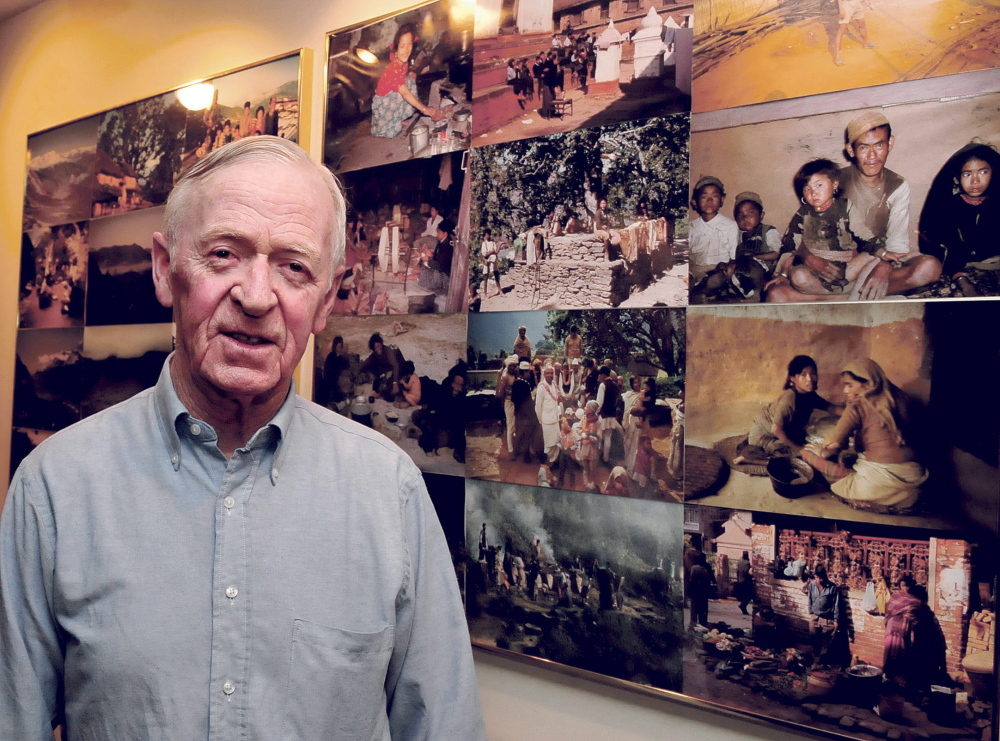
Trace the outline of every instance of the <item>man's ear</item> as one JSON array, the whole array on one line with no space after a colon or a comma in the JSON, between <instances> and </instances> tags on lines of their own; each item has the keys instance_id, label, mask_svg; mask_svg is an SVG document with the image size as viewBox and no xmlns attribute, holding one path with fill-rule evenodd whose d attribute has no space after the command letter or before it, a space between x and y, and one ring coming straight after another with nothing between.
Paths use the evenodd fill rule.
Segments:
<instances>
[{"instance_id":1,"label":"man's ear","mask_svg":"<svg viewBox=\"0 0 1000 741\"><path fill-rule=\"evenodd\" d=\"M153 236L152 263L154 285L157 298L164 307L172 307L173 301L169 275L171 258L166 244L166 240L162 233L156 232Z\"/></svg>"},{"instance_id":2,"label":"man's ear","mask_svg":"<svg viewBox=\"0 0 1000 741\"><path fill-rule=\"evenodd\" d=\"M896 136L892 135L889 137L888 146L888 151L887 153L892 151L894 144L895 137Z\"/></svg>"},{"instance_id":3,"label":"man's ear","mask_svg":"<svg viewBox=\"0 0 1000 741\"><path fill-rule=\"evenodd\" d=\"M846 151L849 158L853 160L856 157L852 143L848 143L846 146Z\"/></svg>"}]
</instances>

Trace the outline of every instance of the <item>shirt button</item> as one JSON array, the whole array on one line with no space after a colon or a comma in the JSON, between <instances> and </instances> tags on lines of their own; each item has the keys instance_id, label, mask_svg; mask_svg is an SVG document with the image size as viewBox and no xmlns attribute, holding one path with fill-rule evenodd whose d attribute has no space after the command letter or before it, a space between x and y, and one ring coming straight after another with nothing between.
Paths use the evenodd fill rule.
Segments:
<instances>
[{"instance_id":1,"label":"shirt button","mask_svg":"<svg viewBox=\"0 0 1000 741\"><path fill-rule=\"evenodd\" d=\"M172 465L173 464L177 464L179 460L179 456L175 453L171 458Z\"/></svg>"},{"instance_id":2,"label":"shirt button","mask_svg":"<svg viewBox=\"0 0 1000 741\"><path fill-rule=\"evenodd\" d=\"M226 589L225 593L228 598L233 599L238 595L238 589L234 586L230 586Z\"/></svg>"},{"instance_id":3,"label":"shirt button","mask_svg":"<svg viewBox=\"0 0 1000 741\"><path fill-rule=\"evenodd\" d=\"M276 467L272 469L272 478L276 481L279 473L277 468Z\"/></svg>"},{"instance_id":4,"label":"shirt button","mask_svg":"<svg viewBox=\"0 0 1000 741\"><path fill-rule=\"evenodd\" d=\"M234 693L235 689L235 685L230 681L226 681L223 685L222 689L226 695L230 695Z\"/></svg>"},{"instance_id":5,"label":"shirt button","mask_svg":"<svg viewBox=\"0 0 1000 741\"><path fill-rule=\"evenodd\" d=\"M190 431L193 436L197 436L201 434L202 429L200 425L196 423L190 424Z\"/></svg>"},{"instance_id":6,"label":"shirt button","mask_svg":"<svg viewBox=\"0 0 1000 741\"><path fill-rule=\"evenodd\" d=\"M235 499L231 496L226 496L223 501L224 506L228 509L231 509L235 504Z\"/></svg>"}]
</instances>

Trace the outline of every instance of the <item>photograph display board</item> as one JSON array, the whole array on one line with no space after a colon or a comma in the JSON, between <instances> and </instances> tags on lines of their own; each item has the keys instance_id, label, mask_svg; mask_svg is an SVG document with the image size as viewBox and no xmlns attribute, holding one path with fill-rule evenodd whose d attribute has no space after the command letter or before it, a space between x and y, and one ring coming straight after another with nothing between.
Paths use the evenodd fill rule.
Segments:
<instances>
[{"instance_id":1,"label":"photograph display board","mask_svg":"<svg viewBox=\"0 0 1000 741\"><path fill-rule=\"evenodd\" d=\"M322 161L343 183L348 204L346 261L335 272L336 305L310 356L313 401L386 435L419 466L449 544L475 647L610 684L828 737L996 739L996 616L1000 456L1000 201L991 174L1000 167L1000 93L996 5L960 1L718 2L436 0L328 33ZM295 53L221 75L201 108L185 109L177 89L29 136L22 233L11 469L50 434L153 385L174 342L169 312L156 301L151 279L152 233L162 230L163 202L182 173L210 152L238 138L267 134L299 141L301 54Z\"/></svg>"},{"instance_id":2,"label":"photograph display board","mask_svg":"<svg viewBox=\"0 0 1000 741\"><path fill-rule=\"evenodd\" d=\"M268 134L298 141L301 53L295 52L170 92L137 101L29 137L20 260L16 383L10 473L46 436L155 384L166 356L173 348L171 312L156 299L152 278L153 233L163 231L163 203L182 172L212 150L238 138ZM181 101L198 88L208 91L207 98L190 109Z\"/></svg>"}]
</instances>

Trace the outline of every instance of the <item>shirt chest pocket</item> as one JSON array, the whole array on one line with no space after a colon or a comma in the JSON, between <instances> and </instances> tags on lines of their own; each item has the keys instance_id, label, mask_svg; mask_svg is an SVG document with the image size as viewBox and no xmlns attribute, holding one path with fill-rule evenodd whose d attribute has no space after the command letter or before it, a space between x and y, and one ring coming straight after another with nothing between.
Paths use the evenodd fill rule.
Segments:
<instances>
[{"instance_id":1,"label":"shirt chest pocket","mask_svg":"<svg viewBox=\"0 0 1000 741\"><path fill-rule=\"evenodd\" d=\"M357 633L302 620L295 620L293 634L282 738L288 741L305 741L312 739L327 741L377 741L388 736L384 682L394 643L394 631L390 625L375 633Z\"/></svg>"}]
</instances>

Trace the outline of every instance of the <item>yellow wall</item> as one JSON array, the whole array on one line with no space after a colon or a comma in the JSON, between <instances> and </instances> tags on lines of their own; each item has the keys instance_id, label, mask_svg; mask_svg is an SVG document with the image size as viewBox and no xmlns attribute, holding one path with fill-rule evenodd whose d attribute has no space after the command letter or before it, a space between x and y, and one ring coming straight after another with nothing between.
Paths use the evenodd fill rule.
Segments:
<instances>
[{"instance_id":1,"label":"yellow wall","mask_svg":"<svg viewBox=\"0 0 1000 741\"><path fill-rule=\"evenodd\" d=\"M321 152L325 33L397 9L401 3L387 0L362 3L286 0L282 3L251 0L229 3L129 0L113 3L84 0L50 0L0 25L0 232L0 258L7 267L0 272L0 316L4 317L0 340L0 474L7 482L12 412L12 389L16 337L18 265L27 135L170 89L184 83L304 47L314 50L307 64L304 100L312 101L302 145L318 159Z\"/></svg>"}]
</instances>

